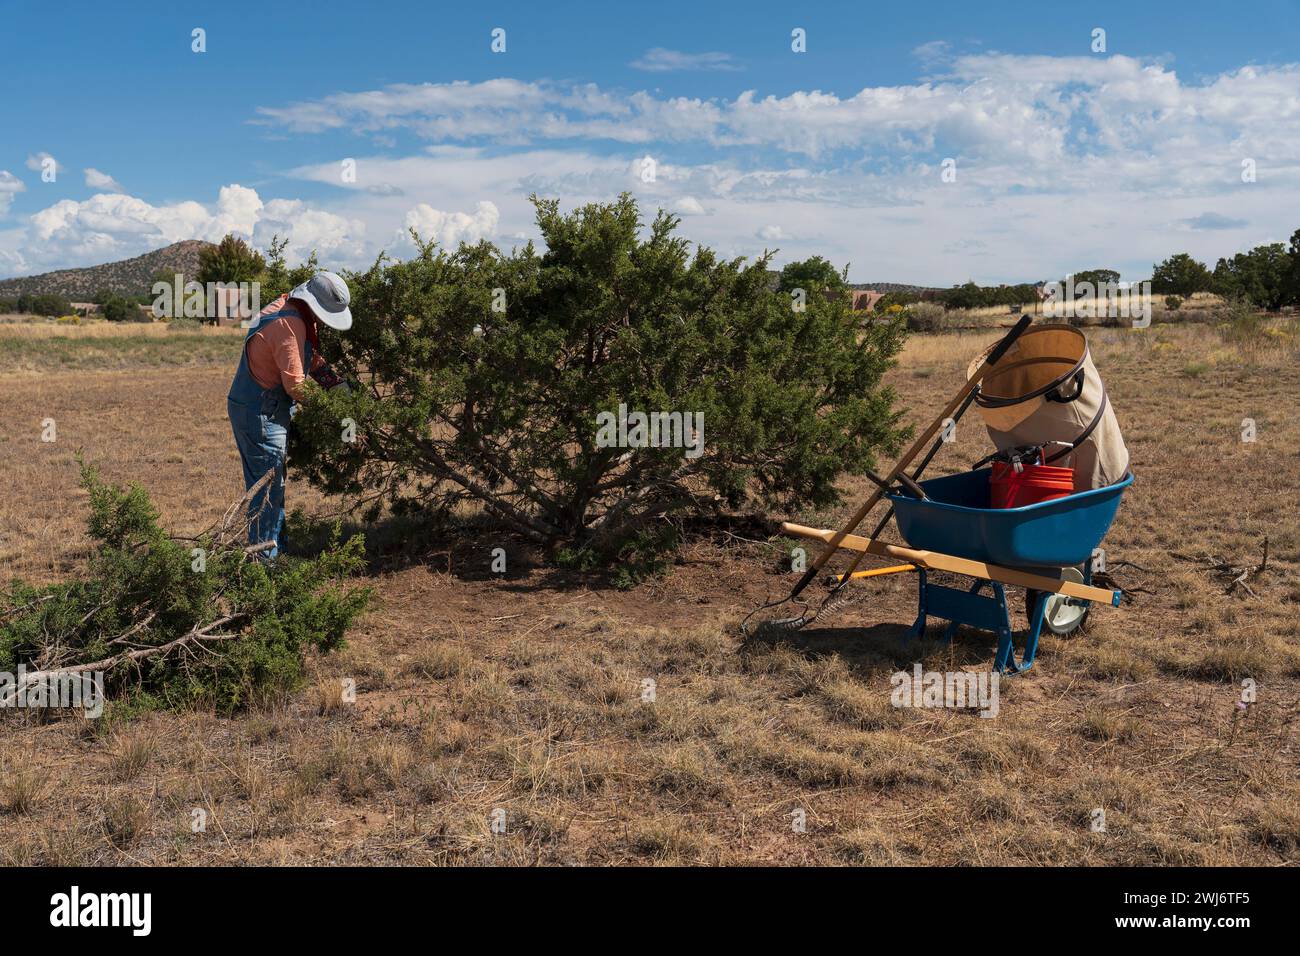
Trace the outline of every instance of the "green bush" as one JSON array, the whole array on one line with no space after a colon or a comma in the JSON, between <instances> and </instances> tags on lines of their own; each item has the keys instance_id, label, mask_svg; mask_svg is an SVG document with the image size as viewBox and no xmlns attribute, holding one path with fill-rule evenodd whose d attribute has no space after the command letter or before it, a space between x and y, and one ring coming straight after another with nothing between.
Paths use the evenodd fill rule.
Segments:
<instances>
[{"instance_id":1,"label":"green bush","mask_svg":"<svg viewBox=\"0 0 1300 956\"><path fill-rule=\"evenodd\" d=\"M1300 249L1290 252L1281 242L1256 247L1248 252L1235 254L1231 259L1220 258L1213 273L1214 290L1226 299L1243 299L1262 309L1273 311L1297 301L1297 273L1300 269Z\"/></svg>"},{"instance_id":2,"label":"green bush","mask_svg":"<svg viewBox=\"0 0 1300 956\"><path fill-rule=\"evenodd\" d=\"M946 314L947 310L940 304L932 302L916 302L904 310L908 330L924 332L938 332L951 327L951 323Z\"/></svg>"},{"instance_id":3,"label":"green bush","mask_svg":"<svg viewBox=\"0 0 1300 956\"><path fill-rule=\"evenodd\" d=\"M18 582L0 592L0 671L16 672L19 665L50 674L76 669L104 672L107 691L138 706L211 706L228 713L264 695L289 690L301 683L305 650L329 651L341 646L347 629L369 601L368 589L345 586L344 579L361 567L364 544L359 536L341 544L337 536L319 557L297 560L281 556L270 566L245 553L242 508L198 541L171 538L158 524L158 514L141 487L119 488L103 482L94 468L82 465L82 484L90 499L89 534L95 545L86 573L67 583L33 588ZM194 549L202 549L203 565Z\"/></svg>"},{"instance_id":4,"label":"green bush","mask_svg":"<svg viewBox=\"0 0 1300 956\"><path fill-rule=\"evenodd\" d=\"M1171 294L1184 297L1189 297L1197 292L1208 291L1212 289L1214 282L1211 272L1205 265L1194 259L1187 253L1178 253L1154 266L1151 281L1151 291L1155 294Z\"/></svg>"},{"instance_id":5,"label":"green bush","mask_svg":"<svg viewBox=\"0 0 1300 956\"><path fill-rule=\"evenodd\" d=\"M106 320L113 322L142 322L149 321L149 316L131 299L121 296L110 294L102 306L102 311Z\"/></svg>"},{"instance_id":6,"label":"green bush","mask_svg":"<svg viewBox=\"0 0 1300 956\"><path fill-rule=\"evenodd\" d=\"M1181 307L1183 303L1183 299L1176 295L1169 295L1165 297L1164 302L1166 309L1170 311L1178 311Z\"/></svg>"},{"instance_id":7,"label":"green bush","mask_svg":"<svg viewBox=\"0 0 1300 956\"><path fill-rule=\"evenodd\" d=\"M1255 342L1263 335L1264 323L1255 306L1245 298L1237 297L1226 301L1212 312L1212 318L1216 325L1221 338L1226 342L1239 345Z\"/></svg>"},{"instance_id":8,"label":"green bush","mask_svg":"<svg viewBox=\"0 0 1300 956\"><path fill-rule=\"evenodd\" d=\"M16 311L46 317L56 317L73 313L73 308L70 302L65 297L55 294L28 294L24 293L18 297L16 304Z\"/></svg>"},{"instance_id":9,"label":"green bush","mask_svg":"<svg viewBox=\"0 0 1300 956\"><path fill-rule=\"evenodd\" d=\"M350 276L355 321L350 333L320 337L325 358L360 385L350 391L311 389L294 422L290 464L326 492L391 503L397 511L476 503L507 528L573 566L652 565L678 536L664 525L754 503L781 508L824 507L838 500L836 479L872 467L877 450L894 451L904 435L892 391L881 383L906 335L901 320L862 327L845 296L807 294L804 308L768 283L767 261L726 260L675 235L678 220L661 212L644 232L634 199L625 195L612 204L593 204L563 216L556 201L534 199L546 253L529 246L505 254L487 242L447 252L422 243L419 256ZM633 412L701 414L700 455L687 457L681 447L603 447L596 417L621 407ZM344 419L355 422L355 442L344 440ZM809 270L786 267L792 281Z\"/></svg>"}]
</instances>

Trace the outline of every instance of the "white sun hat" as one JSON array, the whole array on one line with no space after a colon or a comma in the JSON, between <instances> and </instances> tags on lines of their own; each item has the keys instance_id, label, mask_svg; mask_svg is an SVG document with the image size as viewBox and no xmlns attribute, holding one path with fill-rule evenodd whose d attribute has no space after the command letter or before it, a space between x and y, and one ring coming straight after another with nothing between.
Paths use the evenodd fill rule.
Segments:
<instances>
[{"instance_id":1,"label":"white sun hat","mask_svg":"<svg viewBox=\"0 0 1300 956\"><path fill-rule=\"evenodd\" d=\"M341 331L347 331L352 326L352 315L350 311L350 292L344 280L333 272L323 271L317 273L308 281L294 288L288 298L299 300L307 304L318 319L331 328Z\"/></svg>"}]
</instances>

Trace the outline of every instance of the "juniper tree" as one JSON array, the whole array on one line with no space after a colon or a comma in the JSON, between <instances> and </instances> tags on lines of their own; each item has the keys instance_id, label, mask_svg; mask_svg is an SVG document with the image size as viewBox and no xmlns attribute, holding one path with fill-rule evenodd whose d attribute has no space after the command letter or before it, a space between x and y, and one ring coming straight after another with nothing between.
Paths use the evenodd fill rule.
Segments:
<instances>
[{"instance_id":1,"label":"juniper tree","mask_svg":"<svg viewBox=\"0 0 1300 956\"><path fill-rule=\"evenodd\" d=\"M682 520L725 508L825 506L837 501L836 479L872 467L877 450L894 450L903 436L893 392L881 382L907 334L900 321L861 325L844 298L772 289L768 260L725 259L676 235L679 220L661 211L647 227L626 194L611 204L592 204L562 215L556 200L533 199L546 251L528 245L506 253L486 241L448 251L417 240L418 254L407 262L379 259L368 271L350 276L356 322L347 334L320 337L326 358L360 387L311 391L295 419L289 463L317 486L362 504L449 509L467 500L562 560L592 564L632 560L661 550ZM703 415L703 454L688 458L681 447L604 447L598 415L628 410Z\"/></svg>"},{"instance_id":2,"label":"juniper tree","mask_svg":"<svg viewBox=\"0 0 1300 956\"><path fill-rule=\"evenodd\" d=\"M66 583L37 587L16 582L0 592L0 671L12 674L25 667L27 685L61 675L103 672L108 694L132 697L145 704L177 705L204 704L226 712L246 705L258 695L291 689L301 681L306 649L328 652L342 645L346 630L366 605L370 591L345 582L362 565L364 542L359 536L340 544L338 532L323 553L310 559L279 558L272 566L262 562L245 546L247 496L197 540L175 539L160 527L158 514L142 487L119 488L103 481L93 467L82 466L82 484L90 495L89 535L95 546L84 576Z\"/></svg>"}]
</instances>

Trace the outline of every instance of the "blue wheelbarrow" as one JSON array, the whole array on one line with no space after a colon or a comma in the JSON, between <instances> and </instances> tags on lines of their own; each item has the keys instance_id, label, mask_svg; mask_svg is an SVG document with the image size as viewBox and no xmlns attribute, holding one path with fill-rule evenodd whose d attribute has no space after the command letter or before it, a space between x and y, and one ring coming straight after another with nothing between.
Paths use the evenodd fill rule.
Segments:
<instances>
[{"instance_id":1,"label":"blue wheelbarrow","mask_svg":"<svg viewBox=\"0 0 1300 956\"><path fill-rule=\"evenodd\" d=\"M829 544L804 572L787 597L758 605L740 625L743 633L798 630L838 605L835 597L850 579L917 570L919 582L919 613L913 631L922 634L929 615L949 620L948 638L962 623L994 631L1000 639L994 667L999 671L1023 672L1032 665L1042 627L1066 635L1081 626L1092 604L1119 605L1122 592L1093 586L1093 554L1111 525L1123 492L1133 481L1132 473L1108 486L1016 508L990 508L989 468L917 483L920 475L948 438L939 432L955 422L979 396L983 380L1003 370L1000 364L1033 322L1027 313L968 373L967 382L883 479L867 470L866 475L879 486L838 531L782 522L784 533ZM839 548L860 552L845 573L827 579L832 589L816 612L799 598ZM1025 587L1030 631L1020 662L1015 660L1005 585ZM927 572L936 570L966 575L977 580L967 591L931 583ZM883 497L889 497L892 506L869 537L853 533ZM792 603L802 608L796 616L761 621L751 630L748 622L761 612ZM865 553L902 560L905 564L863 571L855 570ZM893 515L906 545L893 545L877 539ZM1062 396L1042 399L1050 389L1035 389L1016 400L1073 401ZM1098 423L1099 415L1070 445L1083 442ZM909 476L906 472L928 443L933 443ZM1024 361L1008 365L1008 372L1026 366ZM1077 376L1078 367L1070 367L1068 376ZM991 585L991 597L980 593Z\"/></svg>"},{"instance_id":2,"label":"blue wheelbarrow","mask_svg":"<svg viewBox=\"0 0 1300 956\"><path fill-rule=\"evenodd\" d=\"M960 623L992 631L999 637L994 669L1001 672L1020 673L1032 667L1042 627L1065 636L1081 627L1093 603L1119 606L1121 591L1093 586L1093 555L1112 523L1123 492L1134 481L1131 473L1113 485L1017 508L991 509L988 468L920 482L904 480L905 491L889 491L899 532L907 544L902 546L843 532L808 527L787 522L781 526L787 534L828 542L838 547L906 561L905 566L857 573L861 575L916 569L918 573L918 615L911 633L921 637L930 616L950 621L944 639L950 639ZM1005 585L1025 587L1030 630L1019 662L1015 657ZM976 578L966 591L931 582L928 571L944 571ZM991 595L980 593L989 586Z\"/></svg>"},{"instance_id":3,"label":"blue wheelbarrow","mask_svg":"<svg viewBox=\"0 0 1300 956\"><path fill-rule=\"evenodd\" d=\"M1131 472L1116 484L1021 507L990 508L989 468L924 481L905 491L889 493L898 529L910 548L925 553L949 556L968 562L964 571L933 562L919 564L919 611L912 633L923 635L928 615L950 621L944 637L949 640L960 623L993 631L1000 638L994 666L997 671L1021 672L1032 667L1042 627L1062 636L1075 632L1084 622L1094 598L1081 597L1075 588L1035 587L1027 578L1041 578L1091 589L1117 607L1122 593L1091 588L1095 553L1114 519L1122 494L1134 480ZM1021 660L1016 662L1004 583L1025 585L1029 630ZM967 591L929 582L926 567L969 573L977 579ZM980 594L988 586L992 596Z\"/></svg>"}]
</instances>

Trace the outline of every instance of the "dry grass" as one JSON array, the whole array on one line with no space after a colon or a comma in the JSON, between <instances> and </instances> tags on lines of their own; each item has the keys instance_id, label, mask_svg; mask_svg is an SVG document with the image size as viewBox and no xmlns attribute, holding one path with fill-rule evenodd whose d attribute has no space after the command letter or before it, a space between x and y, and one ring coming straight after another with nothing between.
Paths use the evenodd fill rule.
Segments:
<instances>
[{"instance_id":1,"label":"dry grass","mask_svg":"<svg viewBox=\"0 0 1300 956\"><path fill-rule=\"evenodd\" d=\"M55 370L134 370L145 368L215 365L227 366L237 360L242 333L237 327L196 326L192 323L114 323L94 321L79 325L68 325L38 320L0 323L0 373L43 375Z\"/></svg>"},{"instance_id":2,"label":"dry grass","mask_svg":"<svg viewBox=\"0 0 1300 956\"><path fill-rule=\"evenodd\" d=\"M1210 323L1148 330L1094 329L1089 335L1139 473L1105 546L1121 582L1151 588L1120 609L1096 609L1089 632L1071 639L1045 638L1034 671L1003 683L999 717L889 706L890 674L917 659L936 669L987 668L993 639L965 630L950 647L903 638L915 610L914 578L899 575L870 583L871 599L780 644L741 645L734 625L757 600L790 586L768 547L734 540L694 540L668 576L629 592L580 589L541 569L504 582L473 576L468 553L452 563L394 565L372 575L382 598L342 654L311 662L311 683L302 693L230 720L199 712L159 714L126 722L4 717L0 747L0 863L833 864L1268 864L1300 862L1295 726L1300 685L1300 524L1292 517L1300 426L1276 399L1300 388L1293 338L1261 331L1257 341L1229 342ZM142 480L179 530L208 523L239 487L223 402L229 368L193 367L0 378L0 417L17 424L0 439L0 466L11 479L0 513L0 574L47 578L77 573L84 550L72 452L79 445L114 478ZM893 379L918 422L937 409L989 332L913 338ZM1225 596L1221 584L1172 552L1252 559L1267 532L1271 567L1250 595ZM972 416L933 470L962 468L986 451L986 438ZM316 509L329 503L292 484L289 501ZM39 419L58 419L59 442L40 443ZM1239 708L1243 678L1257 683L1257 702ZM1242 418L1256 419L1258 442L1240 441ZM1089 827L1095 809L1105 810L1106 832ZM1207 364L1198 377L1181 374L1190 362Z\"/></svg>"}]
</instances>

